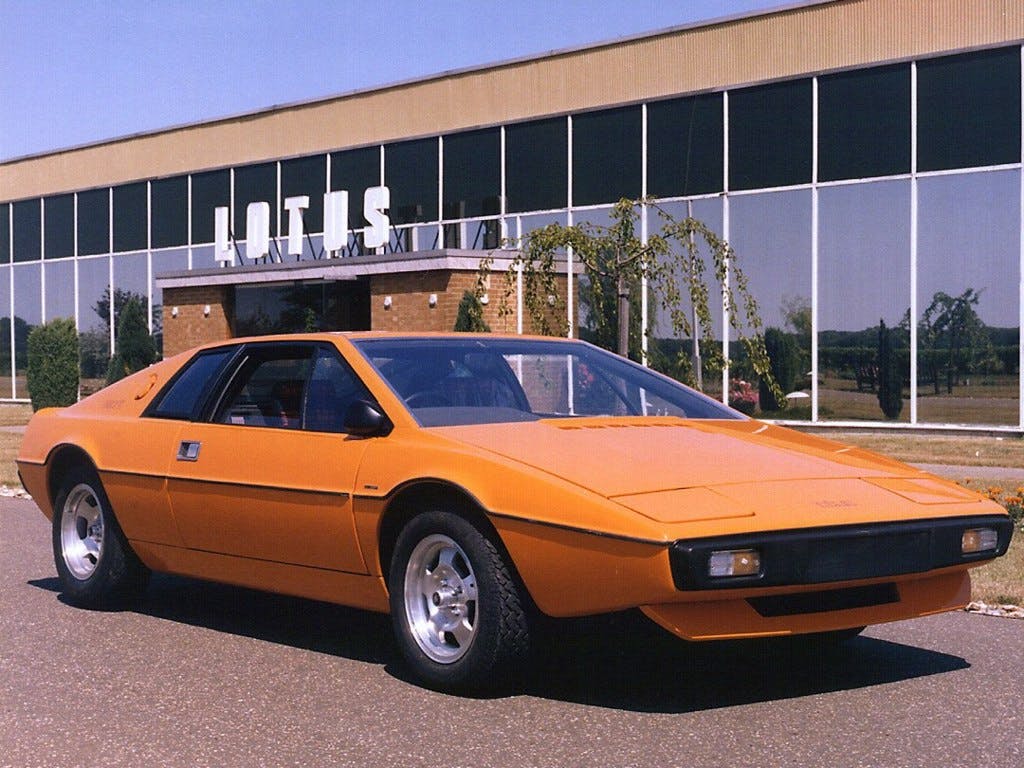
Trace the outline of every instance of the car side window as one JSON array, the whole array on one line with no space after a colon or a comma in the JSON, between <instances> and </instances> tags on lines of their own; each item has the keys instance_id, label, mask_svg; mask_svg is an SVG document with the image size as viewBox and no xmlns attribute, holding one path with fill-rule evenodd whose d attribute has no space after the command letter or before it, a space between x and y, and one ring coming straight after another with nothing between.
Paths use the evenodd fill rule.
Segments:
<instances>
[{"instance_id":1,"label":"car side window","mask_svg":"<svg viewBox=\"0 0 1024 768\"><path fill-rule=\"evenodd\" d=\"M216 422L228 424L296 429L301 427L303 405L311 366L312 348L292 349L275 354L255 353L247 359L236 374L214 418Z\"/></svg>"},{"instance_id":2,"label":"car side window","mask_svg":"<svg viewBox=\"0 0 1024 768\"><path fill-rule=\"evenodd\" d=\"M344 419L349 406L356 401L373 399L366 387L347 364L336 354L326 349L319 349L314 361L304 407L303 428L311 431L344 432Z\"/></svg>"},{"instance_id":3,"label":"car side window","mask_svg":"<svg viewBox=\"0 0 1024 768\"><path fill-rule=\"evenodd\" d=\"M210 391L213 382L226 363L237 352L237 347L228 347L202 352L196 355L178 374L150 407L145 415L173 419L189 419L197 417L198 412Z\"/></svg>"}]
</instances>

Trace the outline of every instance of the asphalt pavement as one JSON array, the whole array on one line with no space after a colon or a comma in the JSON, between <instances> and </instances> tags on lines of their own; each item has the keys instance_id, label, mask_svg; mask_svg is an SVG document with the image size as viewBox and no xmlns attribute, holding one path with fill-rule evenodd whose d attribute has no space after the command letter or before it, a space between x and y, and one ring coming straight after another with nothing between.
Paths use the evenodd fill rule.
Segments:
<instances>
[{"instance_id":1,"label":"asphalt pavement","mask_svg":"<svg viewBox=\"0 0 1024 768\"><path fill-rule=\"evenodd\" d=\"M29 500L0 499L4 557L0 575L0 766L433 766L886 766L976 766L1018 768L1024 763L1024 621L956 613L872 628L837 652L809 652L803 645L781 642L685 644L631 615L554 629L531 677L511 693L490 698L461 698L424 690L408 680L396 656L386 616L167 576L156 576L145 601L131 611L83 611L62 602L51 558L48 523Z\"/></svg>"}]
</instances>

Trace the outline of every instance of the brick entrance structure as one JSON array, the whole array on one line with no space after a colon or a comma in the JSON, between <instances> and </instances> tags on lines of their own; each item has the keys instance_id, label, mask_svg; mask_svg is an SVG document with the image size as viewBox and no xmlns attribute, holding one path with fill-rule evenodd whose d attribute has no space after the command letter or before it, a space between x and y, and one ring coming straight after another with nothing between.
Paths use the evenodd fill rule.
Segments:
<instances>
[{"instance_id":1,"label":"brick entrance structure","mask_svg":"<svg viewBox=\"0 0 1024 768\"><path fill-rule=\"evenodd\" d=\"M499 252L448 249L416 253L254 265L168 273L156 276L157 285L163 290L163 313L164 353L166 357L205 343L238 336L235 309L236 290L245 286L274 286L302 284L322 284L326 281L359 281L369 294L369 323L363 327L323 328L327 330L453 331L459 303L465 291L476 288L480 259L493 256L492 273L485 291L484 317L493 332L516 332L519 326L514 292L509 301L510 314L500 314L501 299L506 290L505 274L511 262ZM567 279L563 276L557 280L561 300L566 299ZM524 332L532 331L528 316L522 322Z\"/></svg>"}]
</instances>

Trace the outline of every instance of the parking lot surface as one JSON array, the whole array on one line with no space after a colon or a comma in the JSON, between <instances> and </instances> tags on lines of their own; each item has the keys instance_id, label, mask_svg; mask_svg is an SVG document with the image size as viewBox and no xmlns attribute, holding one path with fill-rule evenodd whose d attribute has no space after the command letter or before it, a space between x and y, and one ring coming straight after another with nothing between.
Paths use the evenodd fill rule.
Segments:
<instances>
[{"instance_id":1,"label":"parking lot surface","mask_svg":"<svg viewBox=\"0 0 1024 768\"><path fill-rule=\"evenodd\" d=\"M0 577L0 766L606 766L1024 766L1024 621L956 613L871 628L839 651L816 652L788 642L686 645L632 615L570 625L548 632L533 674L513 692L490 698L460 698L425 690L407 680L392 642L387 617L334 606L166 576L155 577L145 601L130 611L104 612L77 609L62 602L50 553L49 524L29 500L0 499L4 554Z\"/></svg>"}]
</instances>

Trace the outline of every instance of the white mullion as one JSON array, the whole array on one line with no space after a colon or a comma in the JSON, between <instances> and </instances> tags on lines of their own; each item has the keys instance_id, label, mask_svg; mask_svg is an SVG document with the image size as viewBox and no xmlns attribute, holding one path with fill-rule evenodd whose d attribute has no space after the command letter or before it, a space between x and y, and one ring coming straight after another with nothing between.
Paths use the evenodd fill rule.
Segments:
<instances>
[{"instance_id":1,"label":"white mullion","mask_svg":"<svg viewBox=\"0 0 1024 768\"><path fill-rule=\"evenodd\" d=\"M47 320L46 305L46 284L45 275L46 271L45 260L45 198L41 198L40 203L40 295L41 323L45 324Z\"/></svg>"},{"instance_id":2,"label":"white mullion","mask_svg":"<svg viewBox=\"0 0 1024 768\"><path fill-rule=\"evenodd\" d=\"M190 272L193 268L193 255L192 214L193 202L192 198L193 186L193 177L190 173L187 177L187 243L187 267Z\"/></svg>"},{"instance_id":3,"label":"white mullion","mask_svg":"<svg viewBox=\"0 0 1024 768\"><path fill-rule=\"evenodd\" d=\"M918 133L917 128L917 71L916 62L911 62L911 182L910 231L910 329L910 424L916 424L918 420L917 378L918 372L917 350L918 340L918 240L919 230L917 160Z\"/></svg>"},{"instance_id":4,"label":"white mullion","mask_svg":"<svg viewBox=\"0 0 1024 768\"><path fill-rule=\"evenodd\" d=\"M276 226L275 239L276 249L279 255L281 255L281 244L282 202L282 174L281 161L275 162L276 174ZM269 256L269 260L272 262L273 258ZM283 255L280 261L284 261ZM301 260L301 253L298 258Z\"/></svg>"},{"instance_id":5,"label":"white mullion","mask_svg":"<svg viewBox=\"0 0 1024 768\"><path fill-rule=\"evenodd\" d=\"M444 149L443 136L438 135L438 182L437 195L438 217L438 247L441 251L445 248L443 200L444 186L443 172L444 166Z\"/></svg>"},{"instance_id":6,"label":"white mullion","mask_svg":"<svg viewBox=\"0 0 1024 768\"><path fill-rule=\"evenodd\" d=\"M11 320L9 327L10 350L9 359L11 374L11 398L16 400L16 377L15 340L15 326L14 319L15 315L14 300L14 233L13 216L14 206L13 201L8 207L8 251L10 258L10 262L8 270L9 292L9 316Z\"/></svg>"},{"instance_id":7,"label":"white mullion","mask_svg":"<svg viewBox=\"0 0 1024 768\"><path fill-rule=\"evenodd\" d=\"M153 280L152 257L152 182L147 180L147 241L146 245L147 251L147 291L148 313L148 323L149 333L153 334L153 299L152 290Z\"/></svg>"},{"instance_id":8,"label":"white mullion","mask_svg":"<svg viewBox=\"0 0 1024 768\"><path fill-rule=\"evenodd\" d=\"M811 422L817 422L819 414L819 384L818 377L819 355L818 337L819 265L819 191L818 187L819 165L819 81L815 76L812 80L812 130L811 241L811 413Z\"/></svg>"},{"instance_id":9,"label":"white mullion","mask_svg":"<svg viewBox=\"0 0 1024 768\"><path fill-rule=\"evenodd\" d=\"M644 201L641 207L641 242L644 247L648 244L649 236L649 208L646 201L648 190L647 159L648 151L648 113L647 104L643 103L641 107L641 170L641 196ZM641 362L644 366L648 366L648 352L649 344L648 333L649 327L648 279L647 270L644 269L641 279Z\"/></svg>"},{"instance_id":10,"label":"white mullion","mask_svg":"<svg viewBox=\"0 0 1024 768\"><path fill-rule=\"evenodd\" d=\"M506 159L506 129L504 125L499 128L500 151L500 176L499 209L500 217L499 222L499 235L501 242L501 247L505 248L508 237L508 226L507 217L508 213L507 202L507 182Z\"/></svg>"},{"instance_id":11,"label":"white mullion","mask_svg":"<svg viewBox=\"0 0 1024 768\"><path fill-rule=\"evenodd\" d=\"M109 305L108 309L110 354L112 358L115 351L115 291L113 273L114 229L114 210L113 187L109 187L108 192L108 251L107 255L108 267L108 283Z\"/></svg>"},{"instance_id":12,"label":"white mullion","mask_svg":"<svg viewBox=\"0 0 1024 768\"><path fill-rule=\"evenodd\" d=\"M723 190L722 205L723 227L723 239L728 243L730 239L729 170L729 91L723 91ZM721 344L722 353L724 362L722 374L722 402L728 405L729 381L729 366L728 362L729 348L729 315L727 307L726 296L729 286L729 261L726 262L725 278L722 287L722 322L723 338Z\"/></svg>"},{"instance_id":13,"label":"white mullion","mask_svg":"<svg viewBox=\"0 0 1024 768\"><path fill-rule=\"evenodd\" d=\"M80 332L79 303L79 254L78 231L78 193L73 193L73 254L74 318L76 332Z\"/></svg>"},{"instance_id":14,"label":"white mullion","mask_svg":"<svg viewBox=\"0 0 1024 768\"><path fill-rule=\"evenodd\" d=\"M567 226L573 226L573 148L572 115L567 115L567 134ZM567 271L567 338L574 338L574 322L573 313L574 307L573 294L574 290L573 259L573 250L570 245L566 250L567 259L566 263Z\"/></svg>"}]
</instances>

